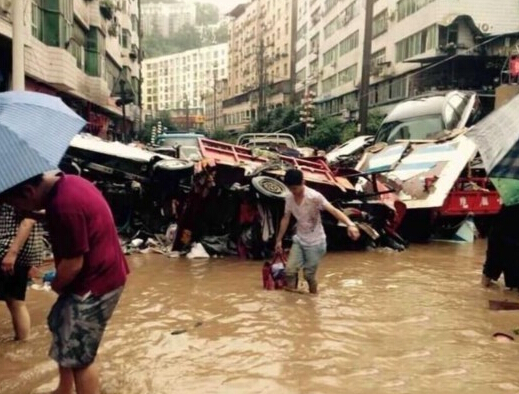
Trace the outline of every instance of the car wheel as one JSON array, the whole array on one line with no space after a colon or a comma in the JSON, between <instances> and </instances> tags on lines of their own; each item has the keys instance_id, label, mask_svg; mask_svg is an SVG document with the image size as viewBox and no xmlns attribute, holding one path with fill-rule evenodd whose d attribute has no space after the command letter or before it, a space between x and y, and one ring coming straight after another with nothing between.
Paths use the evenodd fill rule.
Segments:
<instances>
[{"instance_id":1,"label":"car wheel","mask_svg":"<svg viewBox=\"0 0 519 394\"><path fill-rule=\"evenodd\" d=\"M274 178L265 176L258 176L253 178L251 182L253 186L256 191L264 196L271 198L285 199L289 193L289 189L280 181Z\"/></svg>"}]
</instances>

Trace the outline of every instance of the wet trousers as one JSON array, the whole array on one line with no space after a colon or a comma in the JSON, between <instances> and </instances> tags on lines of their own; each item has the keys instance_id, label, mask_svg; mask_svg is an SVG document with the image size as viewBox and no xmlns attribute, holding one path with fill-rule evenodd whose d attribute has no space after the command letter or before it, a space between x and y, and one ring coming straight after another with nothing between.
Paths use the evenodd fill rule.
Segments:
<instances>
[{"instance_id":1,"label":"wet trousers","mask_svg":"<svg viewBox=\"0 0 519 394\"><path fill-rule=\"evenodd\" d=\"M326 252L326 241L319 244L310 246L302 245L298 240L294 239L289 255L285 271L286 273L287 285L290 287L294 287L297 279L298 272L302 267L305 280L307 281L310 286L316 286L316 273L321 259Z\"/></svg>"}]
</instances>

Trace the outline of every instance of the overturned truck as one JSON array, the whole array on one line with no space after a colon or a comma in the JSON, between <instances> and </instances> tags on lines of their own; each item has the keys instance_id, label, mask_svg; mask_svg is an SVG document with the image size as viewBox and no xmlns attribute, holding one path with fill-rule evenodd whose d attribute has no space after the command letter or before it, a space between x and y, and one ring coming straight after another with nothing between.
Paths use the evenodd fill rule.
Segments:
<instances>
[{"instance_id":1,"label":"overturned truck","mask_svg":"<svg viewBox=\"0 0 519 394\"><path fill-rule=\"evenodd\" d=\"M352 243L334 218L324 213L323 221L331 249L356 249L368 247L387 246L399 250L405 249L405 243L398 235L396 231L405 213L405 207L386 186L377 181L370 191L358 192L347 177L335 175L323 160L308 160L280 155L256 155L248 148L200 138L198 142L202 159L197 165L193 187L180 213L178 231L174 249L184 250L194 243L200 243L212 254L237 253L243 257L266 258L273 248L275 236L284 208L284 199L289 191L281 181L287 168L298 168L303 172L308 185L322 193L332 204L348 213L360 226L363 236L360 242ZM363 175L352 172L351 177L355 179ZM365 179L368 184L373 180Z\"/></svg>"}]
</instances>

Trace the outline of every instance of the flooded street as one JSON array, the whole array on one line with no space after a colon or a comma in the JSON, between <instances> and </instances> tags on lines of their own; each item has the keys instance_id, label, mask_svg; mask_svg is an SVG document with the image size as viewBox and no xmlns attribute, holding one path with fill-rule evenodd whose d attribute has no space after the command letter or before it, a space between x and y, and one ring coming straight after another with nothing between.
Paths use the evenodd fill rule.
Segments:
<instances>
[{"instance_id":1,"label":"flooded street","mask_svg":"<svg viewBox=\"0 0 519 394\"><path fill-rule=\"evenodd\" d=\"M510 333L519 327L519 312L489 312L488 299L519 300L518 295L499 289L482 289L479 283L485 244L481 242L473 245L440 244L414 245L405 253L383 251L328 254L320 268L320 295L316 297L277 291L264 291L261 286L261 262L242 262L235 260L190 261L183 259L165 259L157 254L130 257L132 273L119 307L110 323L98 358L104 394L237 393L249 394L264 393L519 393L517 363L519 352L517 343L498 343L491 338L495 331ZM2 309L0 315L0 393L46 393L57 383L55 365L47 356L49 341L45 317L54 298L53 294L30 290L28 296L34 327L32 340L24 344L10 343L11 329L6 310Z\"/></svg>"}]
</instances>

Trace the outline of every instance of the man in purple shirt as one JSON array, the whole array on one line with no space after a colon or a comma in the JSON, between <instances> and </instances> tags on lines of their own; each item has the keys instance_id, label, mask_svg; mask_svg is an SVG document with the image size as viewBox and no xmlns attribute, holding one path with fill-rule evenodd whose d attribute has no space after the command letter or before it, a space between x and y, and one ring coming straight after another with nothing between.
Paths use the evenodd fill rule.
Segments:
<instances>
[{"instance_id":1,"label":"man in purple shirt","mask_svg":"<svg viewBox=\"0 0 519 394\"><path fill-rule=\"evenodd\" d=\"M31 179L9 190L2 195L2 199L16 208L27 211L45 210L45 218L47 222L55 259L56 276L52 283L52 288L59 296L48 317L48 324L53 338L49 355L59 364L60 380L56 394L72 394L75 385L77 394L100 394L98 374L94 362L105 328L117 304L123 290L129 270L124 256L121 250L116 229L110 208L100 192L89 182L79 177L59 174L44 174Z\"/></svg>"}]
</instances>

